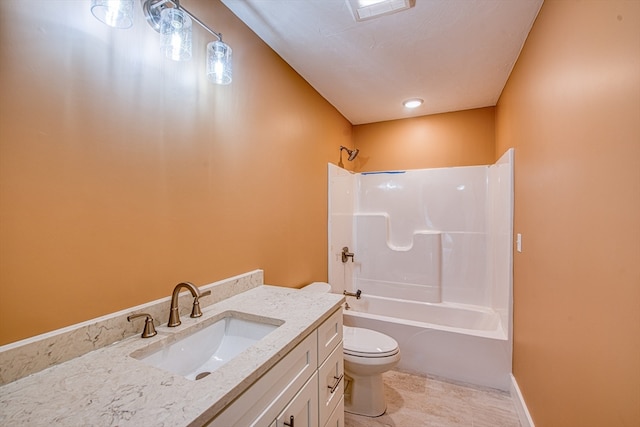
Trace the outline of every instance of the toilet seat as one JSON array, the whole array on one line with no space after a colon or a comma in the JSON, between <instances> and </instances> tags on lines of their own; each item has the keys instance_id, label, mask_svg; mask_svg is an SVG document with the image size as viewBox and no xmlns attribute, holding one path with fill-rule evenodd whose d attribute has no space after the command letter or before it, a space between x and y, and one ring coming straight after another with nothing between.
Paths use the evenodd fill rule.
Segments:
<instances>
[{"instance_id":1,"label":"toilet seat","mask_svg":"<svg viewBox=\"0 0 640 427\"><path fill-rule=\"evenodd\" d=\"M379 332L367 329L354 327L343 326L343 348L344 354L358 357L375 358L393 356L399 352L399 347L397 342L392 338Z\"/></svg>"}]
</instances>

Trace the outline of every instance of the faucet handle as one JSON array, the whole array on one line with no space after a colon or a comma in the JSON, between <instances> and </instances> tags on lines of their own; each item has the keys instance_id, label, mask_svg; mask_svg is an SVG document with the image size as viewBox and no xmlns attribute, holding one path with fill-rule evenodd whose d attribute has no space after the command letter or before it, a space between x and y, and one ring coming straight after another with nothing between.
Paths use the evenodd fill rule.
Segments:
<instances>
[{"instance_id":1,"label":"faucet handle","mask_svg":"<svg viewBox=\"0 0 640 427\"><path fill-rule=\"evenodd\" d=\"M149 338L155 336L157 333L154 326L153 319L151 315L146 313L140 313L138 314L130 315L126 318L130 323L132 319L140 317L146 317L144 329L141 336L143 338Z\"/></svg>"},{"instance_id":2,"label":"faucet handle","mask_svg":"<svg viewBox=\"0 0 640 427\"><path fill-rule=\"evenodd\" d=\"M202 313L200 308L199 299L200 297L207 296L211 294L211 290L207 290L207 291L200 293L198 296L194 297L193 306L192 311L190 317L193 318L201 317Z\"/></svg>"},{"instance_id":3,"label":"faucet handle","mask_svg":"<svg viewBox=\"0 0 640 427\"><path fill-rule=\"evenodd\" d=\"M354 253L349 252L349 248L347 247L343 247L341 254L341 257L342 263L346 263L348 260L348 258L351 258L351 261L354 262Z\"/></svg>"}]
</instances>

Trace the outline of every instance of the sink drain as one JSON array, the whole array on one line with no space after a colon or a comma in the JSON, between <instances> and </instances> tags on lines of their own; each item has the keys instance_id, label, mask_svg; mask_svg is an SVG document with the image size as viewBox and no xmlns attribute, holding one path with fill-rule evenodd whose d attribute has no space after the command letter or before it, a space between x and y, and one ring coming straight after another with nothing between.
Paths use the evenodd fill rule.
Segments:
<instances>
[{"instance_id":1,"label":"sink drain","mask_svg":"<svg viewBox=\"0 0 640 427\"><path fill-rule=\"evenodd\" d=\"M211 372L205 371L206 372L202 372L196 375L195 380L199 380L203 378L204 378L210 374L211 374Z\"/></svg>"}]
</instances>

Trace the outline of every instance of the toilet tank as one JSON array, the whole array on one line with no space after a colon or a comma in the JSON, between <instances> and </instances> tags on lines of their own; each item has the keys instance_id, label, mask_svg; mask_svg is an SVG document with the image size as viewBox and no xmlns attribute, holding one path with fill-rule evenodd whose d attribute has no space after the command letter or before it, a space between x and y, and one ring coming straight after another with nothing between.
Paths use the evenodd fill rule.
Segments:
<instances>
[{"instance_id":1,"label":"toilet tank","mask_svg":"<svg viewBox=\"0 0 640 427\"><path fill-rule=\"evenodd\" d=\"M331 287L328 283L324 282L314 282L301 288L302 291L308 291L322 293L327 293L331 292Z\"/></svg>"}]
</instances>

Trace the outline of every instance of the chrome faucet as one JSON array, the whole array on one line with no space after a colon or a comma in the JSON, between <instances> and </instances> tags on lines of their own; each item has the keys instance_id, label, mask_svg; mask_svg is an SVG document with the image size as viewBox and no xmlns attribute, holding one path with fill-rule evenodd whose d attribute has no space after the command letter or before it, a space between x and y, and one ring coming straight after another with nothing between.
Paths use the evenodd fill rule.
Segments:
<instances>
[{"instance_id":1,"label":"chrome faucet","mask_svg":"<svg viewBox=\"0 0 640 427\"><path fill-rule=\"evenodd\" d=\"M195 318L202 316L199 304L199 298L211 294L211 289L201 293L196 286L189 282L182 282L175 286L172 295L170 312L168 324L169 327L175 327L181 324L179 313L178 302L180 290L183 288L187 288L191 293L194 298L192 311L190 317Z\"/></svg>"}]
</instances>

